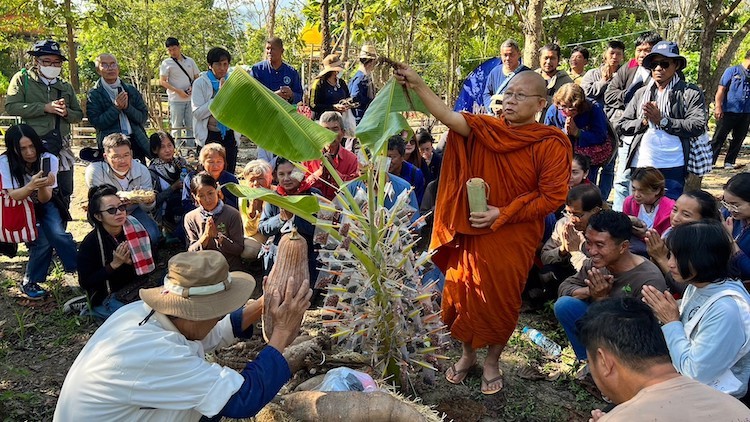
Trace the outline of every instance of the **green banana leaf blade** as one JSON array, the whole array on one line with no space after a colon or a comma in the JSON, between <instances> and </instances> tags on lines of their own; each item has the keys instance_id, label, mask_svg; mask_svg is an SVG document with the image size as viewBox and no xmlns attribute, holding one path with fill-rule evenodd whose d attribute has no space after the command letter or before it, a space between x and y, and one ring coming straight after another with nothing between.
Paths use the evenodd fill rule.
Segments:
<instances>
[{"instance_id":1,"label":"green banana leaf blade","mask_svg":"<svg viewBox=\"0 0 750 422\"><path fill-rule=\"evenodd\" d=\"M410 102L403 87L391 78L371 103L362 119L357 127L356 134L362 144L368 147L375 153L380 152L385 146L389 137L399 133L403 130L412 131L401 112L412 111L418 111L426 114L430 114L425 105L414 91L409 89Z\"/></svg>"},{"instance_id":2,"label":"green banana leaf blade","mask_svg":"<svg viewBox=\"0 0 750 422\"><path fill-rule=\"evenodd\" d=\"M335 140L336 134L296 112L296 106L289 104L260 83L241 67L237 67L216 95L209 108L214 117L220 122L250 138L255 144L275 154L294 161L303 161L321 158L323 147Z\"/></svg>"},{"instance_id":3,"label":"green banana leaf blade","mask_svg":"<svg viewBox=\"0 0 750 422\"><path fill-rule=\"evenodd\" d=\"M252 188L234 183L229 183L225 185L228 190L239 198L246 198L250 200L260 199L271 204L287 210L300 217L312 223L316 223L316 217L313 215L319 211L319 204L317 198L311 195L302 195L282 196L274 191L264 188Z\"/></svg>"}]
</instances>

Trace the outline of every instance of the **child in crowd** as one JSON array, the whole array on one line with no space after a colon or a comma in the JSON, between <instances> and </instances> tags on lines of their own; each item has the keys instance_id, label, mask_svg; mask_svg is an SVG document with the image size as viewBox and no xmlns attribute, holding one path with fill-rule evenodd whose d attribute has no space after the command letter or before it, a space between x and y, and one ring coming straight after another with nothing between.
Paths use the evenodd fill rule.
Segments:
<instances>
[{"instance_id":1,"label":"child in crowd","mask_svg":"<svg viewBox=\"0 0 750 422\"><path fill-rule=\"evenodd\" d=\"M242 269L240 257L244 249L244 240L242 222L239 211L232 207L225 205L221 198L221 193L216 179L206 171L202 171L193 177L191 181L191 193L197 208L187 213L184 219L184 226L188 241L188 251L211 250L216 250L222 253L228 262L230 271L238 271Z\"/></svg>"}]
</instances>

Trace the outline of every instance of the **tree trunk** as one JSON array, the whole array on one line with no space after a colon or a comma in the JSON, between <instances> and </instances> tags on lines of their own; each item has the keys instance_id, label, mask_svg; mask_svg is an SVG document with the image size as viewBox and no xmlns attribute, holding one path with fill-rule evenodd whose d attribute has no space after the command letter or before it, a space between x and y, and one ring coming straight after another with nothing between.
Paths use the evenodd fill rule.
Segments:
<instances>
[{"instance_id":1,"label":"tree trunk","mask_svg":"<svg viewBox=\"0 0 750 422\"><path fill-rule=\"evenodd\" d=\"M67 40L68 53L70 77L70 82L76 92L80 91L79 71L77 64L77 48L74 37L74 25L71 7L71 0L65 0L64 5L65 20Z\"/></svg>"},{"instance_id":2,"label":"tree trunk","mask_svg":"<svg viewBox=\"0 0 750 422\"><path fill-rule=\"evenodd\" d=\"M718 55L718 61L716 69L710 75L702 86L705 92L707 104L713 102L715 95L721 76L726 68L730 65L739 47L750 32L750 17L744 21L742 25L732 36L729 42L721 51Z\"/></svg>"},{"instance_id":3,"label":"tree trunk","mask_svg":"<svg viewBox=\"0 0 750 422\"><path fill-rule=\"evenodd\" d=\"M277 0L269 0L269 11L267 23L267 32L269 38L274 36L275 24L276 20L276 16Z\"/></svg>"},{"instance_id":4,"label":"tree trunk","mask_svg":"<svg viewBox=\"0 0 750 422\"><path fill-rule=\"evenodd\" d=\"M322 45L322 56L324 57L331 54L331 37L329 25L329 0L321 0L320 12L321 14L321 23Z\"/></svg>"},{"instance_id":5,"label":"tree trunk","mask_svg":"<svg viewBox=\"0 0 750 422\"><path fill-rule=\"evenodd\" d=\"M527 7L527 10L523 24L523 29L525 41L524 44L524 57L523 55L524 64L532 69L536 67L539 57L539 51L542 42L544 29L542 24L542 20L544 5L544 0L530 0Z\"/></svg>"},{"instance_id":6,"label":"tree trunk","mask_svg":"<svg viewBox=\"0 0 750 422\"><path fill-rule=\"evenodd\" d=\"M718 72L723 71L720 67L712 71L711 64L715 41L718 29L743 0L735 0L726 10L722 11L723 7L723 0L699 0L698 4L703 21L703 31L700 38L700 58L698 70L698 84L707 91L707 95L713 93L716 88L715 84ZM717 56L719 63L727 53L733 54L736 50L736 46L732 51L725 50ZM739 31L740 35L742 30L747 25L747 21Z\"/></svg>"},{"instance_id":7,"label":"tree trunk","mask_svg":"<svg viewBox=\"0 0 750 422\"><path fill-rule=\"evenodd\" d=\"M416 16L418 8L418 0L412 0L409 25L409 33L405 51L404 62L409 63L411 59L412 52L414 40L414 35L416 23Z\"/></svg>"}]
</instances>

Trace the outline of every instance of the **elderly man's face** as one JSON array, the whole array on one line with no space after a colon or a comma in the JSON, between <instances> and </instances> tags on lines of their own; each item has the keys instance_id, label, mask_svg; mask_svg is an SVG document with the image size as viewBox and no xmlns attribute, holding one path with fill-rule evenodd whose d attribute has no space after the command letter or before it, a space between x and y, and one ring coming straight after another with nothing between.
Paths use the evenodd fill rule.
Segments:
<instances>
[{"instance_id":1,"label":"elderly man's face","mask_svg":"<svg viewBox=\"0 0 750 422\"><path fill-rule=\"evenodd\" d=\"M119 76L119 66L116 59L112 56L108 55L102 55L100 58L99 65L97 71L107 83L114 83Z\"/></svg>"},{"instance_id":2,"label":"elderly man's face","mask_svg":"<svg viewBox=\"0 0 750 422\"><path fill-rule=\"evenodd\" d=\"M337 134L337 136L332 145L339 145L344 136L344 132L342 128L340 123L336 122L322 122L318 123L323 127Z\"/></svg>"},{"instance_id":3,"label":"elderly man's face","mask_svg":"<svg viewBox=\"0 0 750 422\"><path fill-rule=\"evenodd\" d=\"M635 50L635 57L639 65L639 66L643 64L643 60L651 51L653 46L651 44L645 43L644 44L638 45Z\"/></svg>"},{"instance_id":4,"label":"elderly man's face","mask_svg":"<svg viewBox=\"0 0 750 422\"><path fill-rule=\"evenodd\" d=\"M389 173L396 175L400 174L401 169L404 159L403 155L401 155L399 151L394 149L390 149L392 150L388 150L387 155L390 158Z\"/></svg>"},{"instance_id":5,"label":"elderly man's face","mask_svg":"<svg viewBox=\"0 0 750 422\"><path fill-rule=\"evenodd\" d=\"M512 47L502 47L500 57L501 57L504 67L511 70L515 70L519 66L520 52Z\"/></svg>"},{"instance_id":6,"label":"elderly man's face","mask_svg":"<svg viewBox=\"0 0 750 422\"><path fill-rule=\"evenodd\" d=\"M126 145L120 145L106 150L104 154L105 159L112 169L122 175L126 174L132 168L132 152L130 147Z\"/></svg>"}]
</instances>

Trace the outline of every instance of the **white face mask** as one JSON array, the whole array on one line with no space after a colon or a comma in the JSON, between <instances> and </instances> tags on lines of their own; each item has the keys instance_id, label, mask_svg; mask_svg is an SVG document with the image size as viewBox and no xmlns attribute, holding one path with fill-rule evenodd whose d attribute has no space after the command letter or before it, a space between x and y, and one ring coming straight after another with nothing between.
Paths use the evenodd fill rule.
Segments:
<instances>
[{"instance_id":1,"label":"white face mask","mask_svg":"<svg viewBox=\"0 0 750 422\"><path fill-rule=\"evenodd\" d=\"M110 166L115 173L119 176L123 177L127 175L129 171L129 169L125 171L122 172L117 170L113 167Z\"/></svg>"},{"instance_id":2,"label":"white face mask","mask_svg":"<svg viewBox=\"0 0 750 422\"><path fill-rule=\"evenodd\" d=\"M40 71L43 76L48 79L53 79L57 78L60 74L62 69L61 67L49 66L40 66Z\"/></svg>"}]
</instances>

